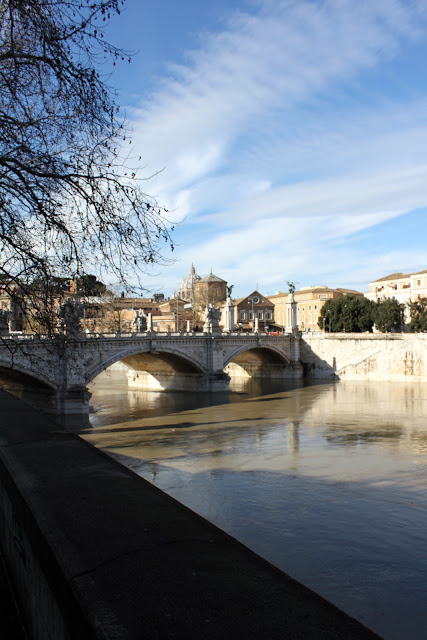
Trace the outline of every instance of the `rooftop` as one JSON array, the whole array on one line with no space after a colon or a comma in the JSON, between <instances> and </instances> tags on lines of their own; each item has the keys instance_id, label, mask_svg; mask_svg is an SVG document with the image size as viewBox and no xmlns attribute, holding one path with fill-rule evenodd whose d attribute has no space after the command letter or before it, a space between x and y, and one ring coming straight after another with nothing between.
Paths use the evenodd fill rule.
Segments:
<instances>
[{"instance_id":1,"label":"rooftop","mask_svg":"<svg viewBox=\"0 0 427 640\"><path fill-rule=\"evenodd\" d=\"M398 272L390 274L372 281L373 282L378 282L408 278L415 275L425 274L427 273L427 269L419 271L418 271L405 274L401 272Z\"/></svg>"},{"instance_id":2,"label":"rooftop","mask_svg":"<svg viewBox=\"0 0 427 640\"><path fill-rule=\"evenodd\" d=\"M226 281L213 274L211 270L209 275L204 277L205 278L201 278L200 282L207 282L211 283L212 282L216 282L225 283Z\"/></svg>"}]
</instances>

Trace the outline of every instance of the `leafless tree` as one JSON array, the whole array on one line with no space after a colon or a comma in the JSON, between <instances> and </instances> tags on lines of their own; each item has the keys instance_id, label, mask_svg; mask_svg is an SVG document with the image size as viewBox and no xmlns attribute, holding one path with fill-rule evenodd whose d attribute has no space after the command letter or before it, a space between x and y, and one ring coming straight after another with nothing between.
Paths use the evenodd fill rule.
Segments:
<instances>
[{"instance_id":1,"label":"leafless tree","mask_svg":"<svg viewBox=\"0 0 427 640\"><path fill-rule=\"evenodd\" d=\"M101 75L102 64L127 58L124 53L104 40L103 28L114 14L119 14L125 0L1 0L0 5L0 277L2 285L28 296L34 294L33 283L49 283L53 277L71 277L77 274L94 273L103 278L107 273L125 288L129 285L129 276L143 273L146 266L164 260L163 246L173 249L166 211L144 192L137 168L129 169L132 159L124 157L130 141L106 75Z\"/></svg>"}]
</instances>

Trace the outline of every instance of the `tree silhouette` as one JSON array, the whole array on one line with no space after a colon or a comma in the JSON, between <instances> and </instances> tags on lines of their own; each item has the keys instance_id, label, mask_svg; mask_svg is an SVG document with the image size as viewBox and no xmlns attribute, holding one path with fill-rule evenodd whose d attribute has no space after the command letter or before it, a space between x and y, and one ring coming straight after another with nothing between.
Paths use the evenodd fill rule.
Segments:
<instances>
[{"instance_id":1,"label":"tree silhouette","mask_svg":"<svg viewBox=\"0 0 427 640\"><path fill-rule=\"evenodd\" d=\"M95 273L99 278L108 274L126 289L130 275L141 275L148 264L164 260L162 247L165 242L173 249L168 221L162 208L143 191L137 168L129 168L133 161L128 152L130 140L112 92L100 70L103 63L129 57L104 39L103 28L114 14L119 14L124 0L4 0L0 5L0 273L3 277L2 284L26 296L32 295L32 281L48 283L53 278Z\"/></svg>"}]
</instances>

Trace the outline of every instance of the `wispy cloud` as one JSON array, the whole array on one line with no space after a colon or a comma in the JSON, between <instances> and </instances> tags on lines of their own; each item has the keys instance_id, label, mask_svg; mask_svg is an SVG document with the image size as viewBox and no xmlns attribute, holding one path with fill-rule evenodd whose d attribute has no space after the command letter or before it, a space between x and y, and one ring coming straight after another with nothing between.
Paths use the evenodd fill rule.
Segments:
<instances>
[{"instance_id":1,"label":"wispy cloud","mask_svg":"<svg viewBox=\"0 0 427 640\"><path fill-rule=\"evenodd\" d=\"M198 49L189 52L187 65L170 66L157 91L132 111L136 140L149 170L164 169L149 187L180 217L188 217L178 234L180 267L171 273L176 279L193 259L202 271L209 267L224 271L223 277L248 286L255 270L271 286L298 268L315 280L318 273L313 249L321 239L325 255L336 265L336 241L427 204L427 96L419 89L403 84L401 76L411 46L421 46L426 34L427 2L330 0L324 2L267 0L254 3L252 13L241 11L230 14L222 32L204 34ZM361 252L343 251L340 269L323 271L343 287L356 270ZM378 276L378 260L367 280ZM396 60L403 66L394 68Z\"/></svg>"}]
</instances>

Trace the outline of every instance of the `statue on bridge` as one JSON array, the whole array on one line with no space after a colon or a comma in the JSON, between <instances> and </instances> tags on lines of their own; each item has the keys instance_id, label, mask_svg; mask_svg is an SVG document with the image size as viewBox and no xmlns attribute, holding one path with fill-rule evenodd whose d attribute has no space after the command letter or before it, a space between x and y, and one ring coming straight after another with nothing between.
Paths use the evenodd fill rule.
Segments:
<instances>
[{"instance_id":1,"label":"statue on bridge","mask_svg":"<svg viewBox=\"0 0 427 640\"><path fill-rule=\"evenodd\" d=\"M227 301L230 300L231 300L231 296L234 285L229 285L231 286L226 286L227 296Z\"/></svg>"},{"instance_id":2,"label":"statue on bridge","mask_svg":"<svg viewBox=\"0 0 427 640\"><path fill-rule=\"evenodd\" d=\"M219 324L220 319L221 315L220 309L214 307L209 303L205 310L204 315L204 324L203 331L206 333L220 333L221 331Z\"/></svg>"},{"instance_id":3,"label":"statue on bridge","mask_svg":"<svg viewBox=\"0 0 427 640\"><path fill-rule=\"evenodd\" d=\"M289 295L290 294L294 294L296 290L296 284L298 283L294 282L286 281L286 283L288 286Z\"/></svg>"},{"instance_id":4,"label":"statue on bridge","mask_svg":"<svg viewBox=\"0 0 427 640\"><path fill-rule=\"evenodd\" d=\"M135 316L132 323L133 332L136 333L141 333L146 331L147 329L147 320L143 310L140 309L139 311L135 312Z\"/></svg>"},{"instance_id":5,"label":"statue on bridge","mask_svg":"<svg viewBox=\"0 0 427 640\"><path fill-rule=\"evenodd\" d=\"M81 326L80 321L84 314L84 305L80 302L71 298L68 298L59 308L57 314L60 321L60 326L66 335L73 336L81 333Z\"/></svg>"}]
</instances>

